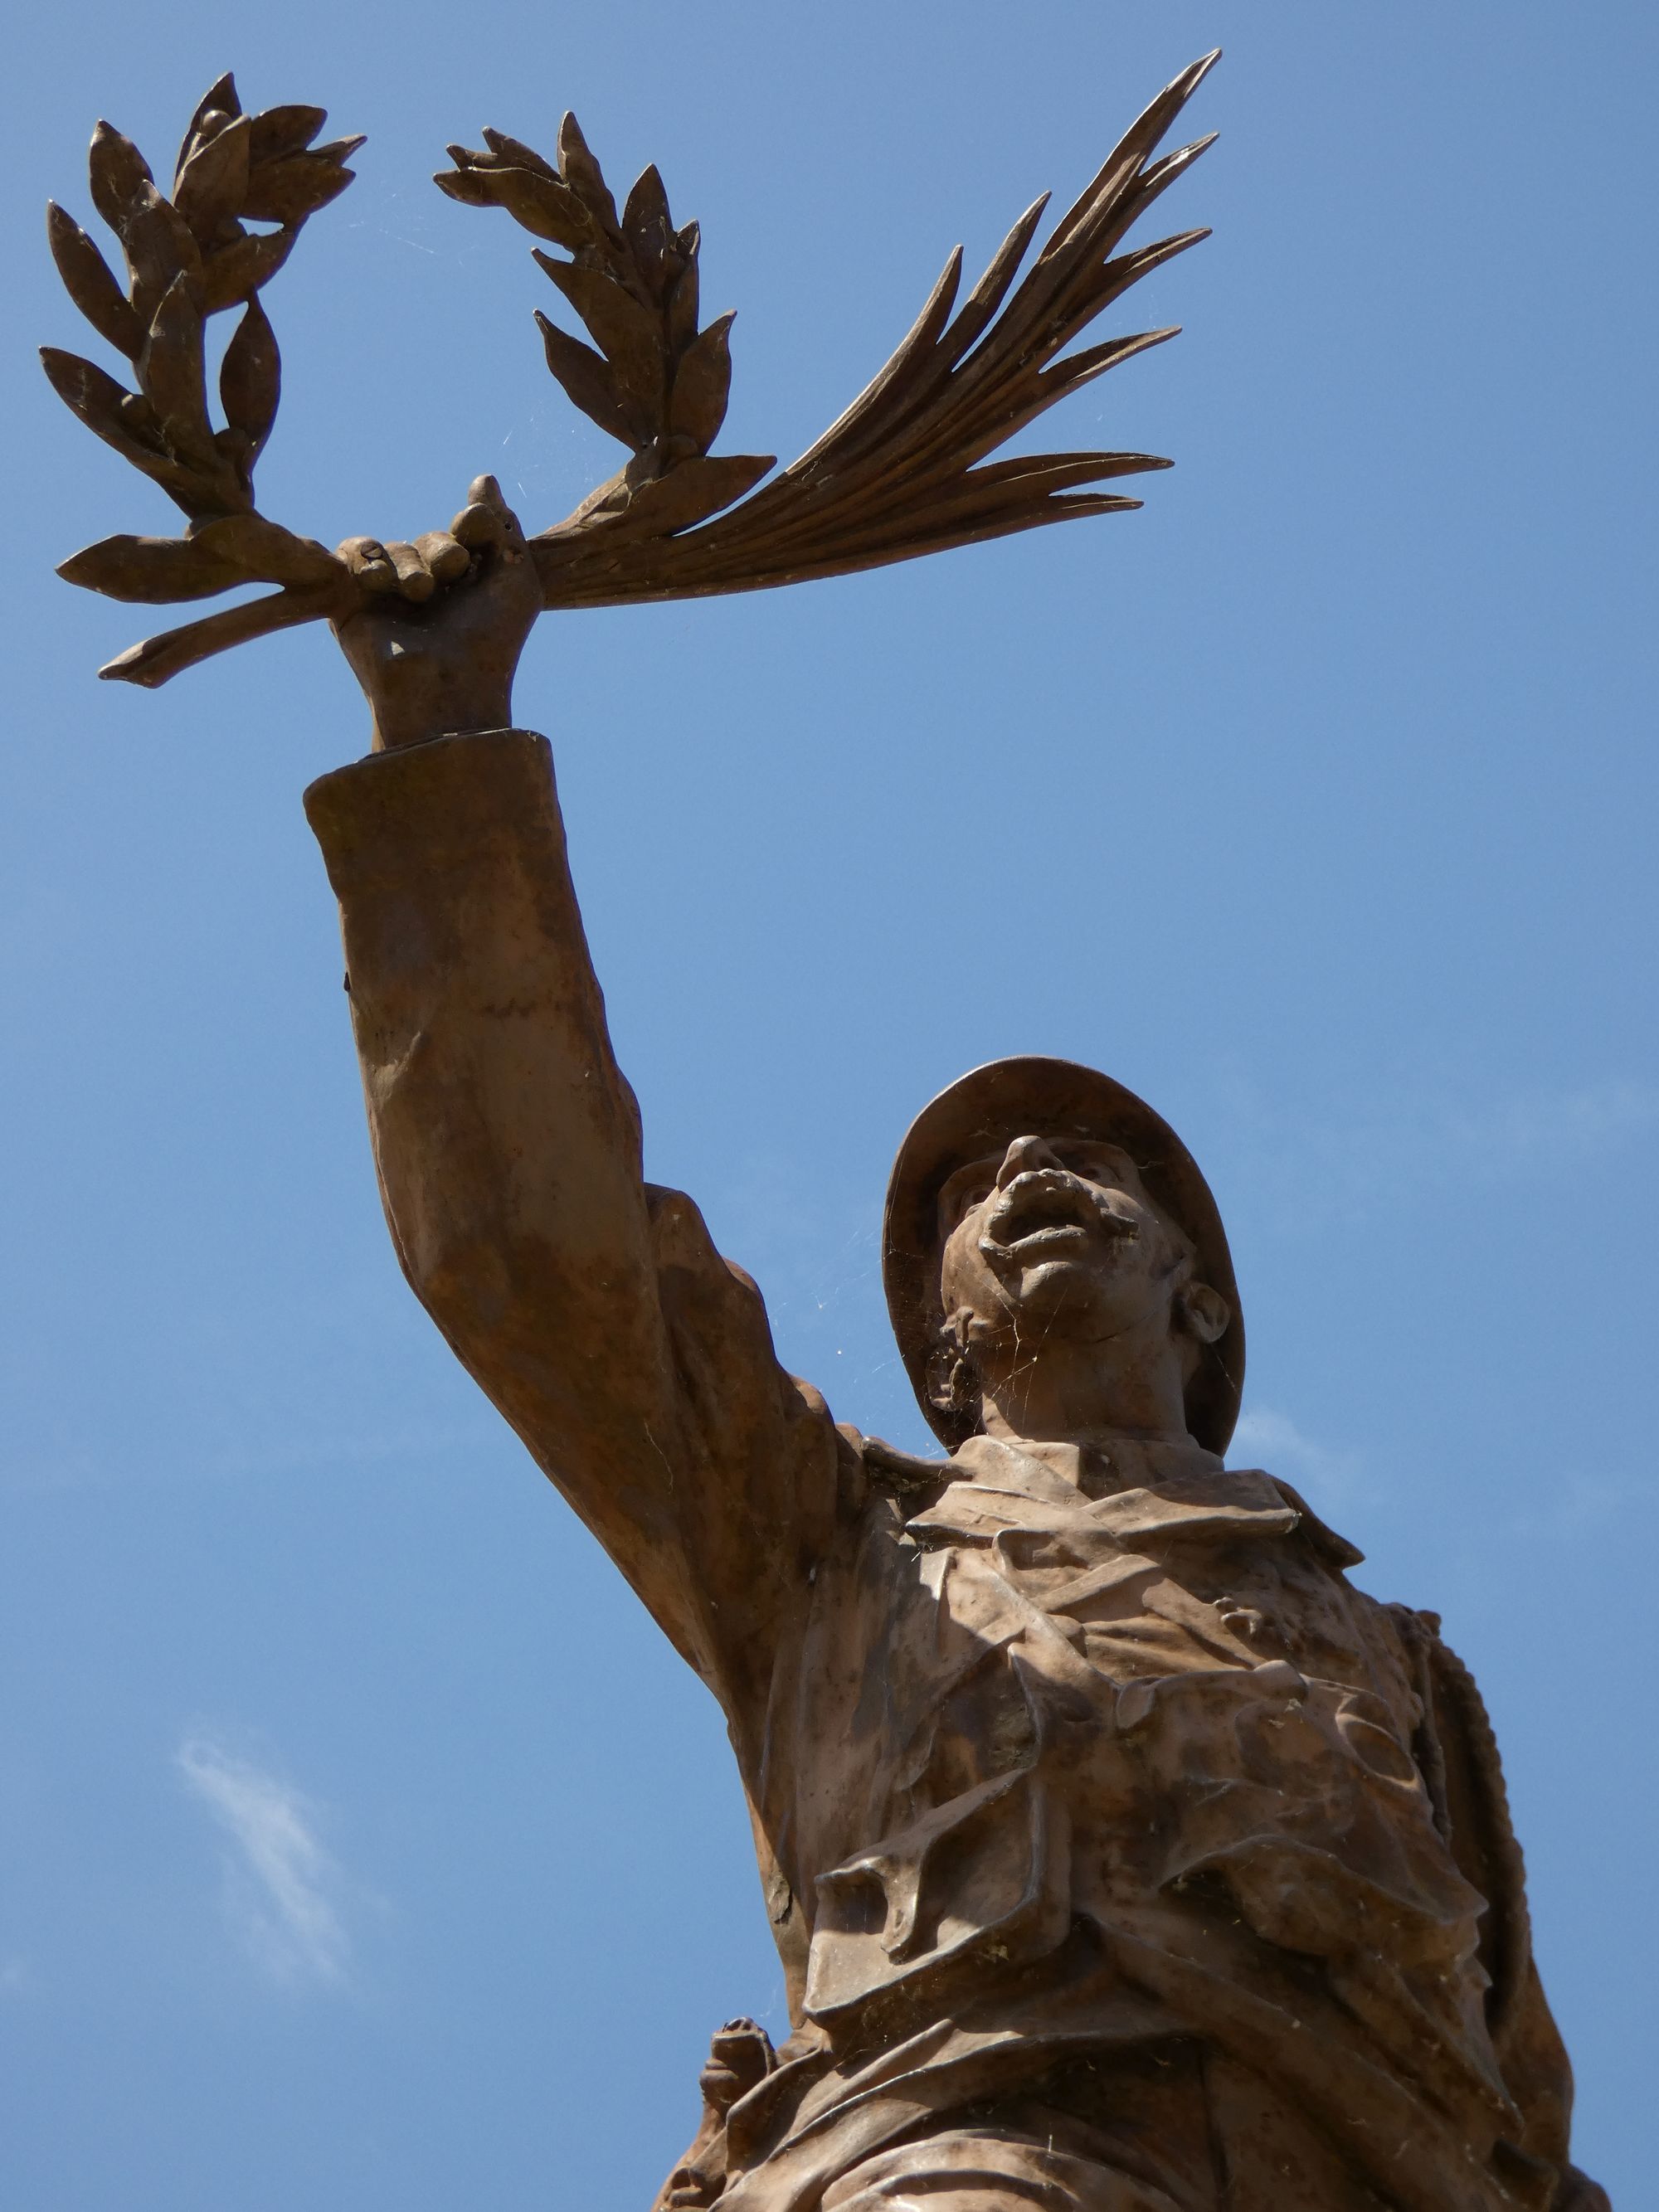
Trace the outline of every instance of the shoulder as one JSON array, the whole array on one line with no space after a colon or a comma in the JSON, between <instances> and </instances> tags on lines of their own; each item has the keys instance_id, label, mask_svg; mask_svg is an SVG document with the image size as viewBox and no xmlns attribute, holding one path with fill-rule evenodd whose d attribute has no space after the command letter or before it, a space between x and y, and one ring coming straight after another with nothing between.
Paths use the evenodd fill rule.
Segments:
<instances>
[{"instance_id":1,"label":"shoulder","mask_svg":"<svg viewBox=\"0 0 1659 2212\"><path fill-rule=\"evenodd\" d=\"M1340 1572L1363 1563L1365 1556L1362 1550L1335 1531L1311 1508L1298 1491L1281 1476L1271 1475L1267 1479L1298 1518L1297 1532L1325 1565Z\"/></svg>"}]
</instances>

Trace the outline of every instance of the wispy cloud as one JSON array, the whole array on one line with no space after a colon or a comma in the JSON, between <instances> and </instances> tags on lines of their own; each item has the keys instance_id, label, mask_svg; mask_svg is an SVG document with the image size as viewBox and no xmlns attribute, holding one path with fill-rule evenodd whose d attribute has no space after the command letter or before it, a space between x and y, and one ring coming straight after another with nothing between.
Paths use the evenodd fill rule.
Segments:
<instances>
[{"instance_id":1,"label":"wispy cloud","mask_svg":"<svg viewBox=\"0 0 1659 2212\"><path fill-rule=\"evenodd\" d=\"M283 1984L338 1984L344 1979L349 1959L349 1942L336 1902L340 1886L339 1871L314 1832L311 1809L296 1790L254 1763L234 1755L206 1736L195 1735L179 1746L177 1762L191 1791L231 1839L234 1850L227 1856L225 1906L233 1929L261 1970Z\"/></svg>"},{"instance_id":2,"label":"wispy cloud","mask_svg":"<svg viewBox=\"0 0 1659 2212\"><path fill-rule=\"evenodd\" d=\"M1238 1421L1228 1456L1235 1466L1259 1461L1268 1468L1310 1485L1328 1497L1351 1495L1357 1486L1359 1469L1357 1454L1331 1449L1304 1435L1290 1418L1270 1408L1256 1407L1244 1413Z\"/></svg>"}]
</instances>

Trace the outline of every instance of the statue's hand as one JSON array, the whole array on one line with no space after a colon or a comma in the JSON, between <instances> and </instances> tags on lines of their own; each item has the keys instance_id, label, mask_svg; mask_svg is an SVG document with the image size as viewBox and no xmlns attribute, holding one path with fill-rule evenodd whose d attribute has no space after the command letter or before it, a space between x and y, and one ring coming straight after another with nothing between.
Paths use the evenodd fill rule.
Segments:
<instances>
[{"instance_id":1,"label":"statue's hand","mask_svg":"<svg viewBox=\"0 0 1659 2212\"><path fill-rule=\"evenodd\" d=\"M435 736L511 726L511 686L520 653L543 604L534 566L518 522L492 477L481 477L471 484L468 504L446 532L431 532L411 544L386 544L368 538L348 538L337 550L366 594L359 608L331 625L373 710L374 750L416 743Z\"/></svg>"}]
</instances>

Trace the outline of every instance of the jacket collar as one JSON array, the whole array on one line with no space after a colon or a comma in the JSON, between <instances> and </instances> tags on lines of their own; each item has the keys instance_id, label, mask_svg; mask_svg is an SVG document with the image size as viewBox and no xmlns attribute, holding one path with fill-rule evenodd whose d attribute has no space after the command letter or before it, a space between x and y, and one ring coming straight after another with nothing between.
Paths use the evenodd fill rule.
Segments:
<instances>
[{"instance_id":1,"label":"jacket collar","mask_svg":"<svg viewBox=\"0 0 1659 2212\"><path fill-rule=\"evenodd\" d=\"M1364 1555L1322 1522L1293 1489L1259 1469L1227 1470L1219 1458L1195 1444L1116 1440L1105 1449L1053 1443L1011 1443L981 1435L968 1439L951 1457L951 1480L930 1506L907 1522L913 1529L986 1542L1007 1528L1085 1524L1127 1547L1185 1536L1250 1535L1283 1539L1299 1529L1327 1564L1340 1569L1359 1563Z\"/></svg>"}]
</instances>

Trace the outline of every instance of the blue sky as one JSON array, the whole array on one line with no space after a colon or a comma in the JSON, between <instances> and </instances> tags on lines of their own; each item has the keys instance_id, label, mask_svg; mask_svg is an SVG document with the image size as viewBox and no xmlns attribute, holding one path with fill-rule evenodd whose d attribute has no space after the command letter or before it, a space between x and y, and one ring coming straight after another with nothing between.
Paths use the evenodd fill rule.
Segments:
<instances>
[{"instance_id":1,"label":"blue sky","mask_svg":"<svg viewBox=\"0 0 1659 2212\"><path fill-rule=\"evenodd\" d=\"M1052 438L1171 453L1141 513L755 599L547 619L526 658L518 713L554 740L592 944L658 1179L684 1185L768 1293L781 1354L865 1429L921 1442L879 1307L875 1234L887 1163L911 1112L963 1067L1008 1050L1053 1050L1109 1068L1164 1109L1206 1166L1231 1228L1252 1340L1238 1461L1283 1472L1369 1553L1365 1587L1440 1609L1493 1708L1530 1869L1540 1958L1579 2070L1581 2158L1632 2207L1646 2172L1654 1783L1645 1665L1656 1530L1650 1446L1659 1057L1654 1049L1651 9L1509 6L893 5L335 9L69 3L15 29L7 216L10 764L0 837L6 1147L0 2008L15 2203L31 2212L345 2212L519 2202L643 2207L690 2128L708 2031L780 2002L730 1757L713 1706L442 1347L398 1279L373 1192L327 889L298 805L306 781L363 748L363 710L323 635L270 641L146 696L92 680L144 620L56 581L51 563L112 530L166 530L170 510L52 398L31 347L83 342L40 235L47 193L87 216L82 147L103 112L165 161L204 85L234 64L250 106L316 100L370 143L269 295L289 387L260 484L266 510L322 538L433 527L488 467L540 526L611 469L613 450L550 386L529 318L546 289L507 221L454 208L426 178L489 121L545 145L572 105L616 183L656 159L679 217L702 219L706 301L739 308L728 450L799 452L890 349L957 240L982 259L1037 189L1076 190L1145 98L1207 46L1228 49L1193 113L1223 140L1162 208L1217 235L1147 285L1141 311L1187 333L1068 403Z\"/></svg>"}]
</instances>

